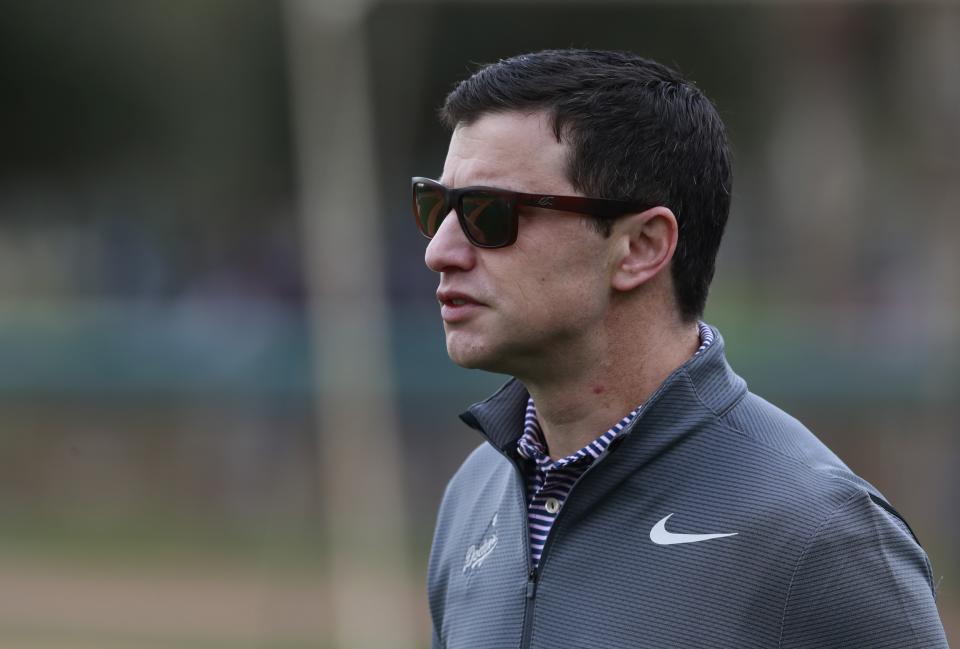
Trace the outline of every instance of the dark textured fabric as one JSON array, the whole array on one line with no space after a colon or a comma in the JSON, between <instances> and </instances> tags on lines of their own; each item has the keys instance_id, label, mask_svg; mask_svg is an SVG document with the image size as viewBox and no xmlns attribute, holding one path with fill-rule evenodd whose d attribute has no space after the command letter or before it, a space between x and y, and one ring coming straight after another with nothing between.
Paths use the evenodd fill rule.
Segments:
<instances>
[{"instance_id":1,"label":"dark textured fabric","mask_svg":"<svg viewBox=\"0 0 960 649\"><path fill-rule=\"evenodd\" d=\"M777 647L782 649L860 647L939 648L947 646L935 605L931 569L926 556L905 523L874 488L853 473L797 421L751 393L726 363L719 334L715 344L674 372L645 405L614 450L609 450L580 477L555 521L533 581L530 576L524 486L515 452L528 394L515 380L462 418L489 439L471 454L450 482L440 508L428 576L429 601L434 624L434 646L448 649L567 648ZM650 532L668 514L670 533L737 533L729 537L672 545L654 544Z\"/></svg>"}]
</instances>

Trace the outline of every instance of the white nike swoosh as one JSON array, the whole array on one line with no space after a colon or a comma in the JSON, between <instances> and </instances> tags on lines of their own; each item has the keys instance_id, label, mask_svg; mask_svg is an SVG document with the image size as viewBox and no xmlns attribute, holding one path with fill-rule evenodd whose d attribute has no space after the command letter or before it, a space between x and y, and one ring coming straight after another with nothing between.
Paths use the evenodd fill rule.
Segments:
<instances>
[{"instance_id":1,"label":"white nike swoosh","mask_svg":"<svg viewBox=\"0 0 960 649\"><path fill-rule=\"evenodd\" d=\"M666 522L675 514L671 513L656 523L650 532L650 538L653 543L660 545L667 545L691 543L737 535L738 533L691 534L676 533L672 533L666 530Z\"/></svg>"}]
</instances>

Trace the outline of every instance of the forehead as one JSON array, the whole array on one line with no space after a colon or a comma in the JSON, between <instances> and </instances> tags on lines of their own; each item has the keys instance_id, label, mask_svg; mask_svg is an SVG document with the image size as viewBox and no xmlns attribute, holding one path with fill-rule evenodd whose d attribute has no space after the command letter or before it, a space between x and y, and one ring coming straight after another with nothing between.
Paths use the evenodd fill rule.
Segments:
<instances>
[{"instance_id":1,"label":"forehead","mask_svg":"<svg viewBox=\"0 0 960 649\"><path fill-rule=\"evenodd\" d=\"M452 135L441 181L449 187L461 187L473 185L485 185L534 193L571 194L573 190L567 178L568 145L558 141L553 131L549 115L544 110L531 113L521 112L488 113L469 124L458 124Z\"/></svg>"}]
</instances>

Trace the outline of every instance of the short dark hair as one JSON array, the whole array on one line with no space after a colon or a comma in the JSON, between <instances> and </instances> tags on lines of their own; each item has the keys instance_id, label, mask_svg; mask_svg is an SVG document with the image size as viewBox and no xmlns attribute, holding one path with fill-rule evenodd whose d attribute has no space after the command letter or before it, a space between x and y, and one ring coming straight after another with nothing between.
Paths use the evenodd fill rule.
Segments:
<instances>
[{"instance_id":1,"label":"short dark hair","mask_svg":"<svg viewBox=\"0 0 960 649\"><path fill-rule=\"evenodd\" d=\"M663 64L626 52L567 49L529 53L486 65L454 87L440 110L441 121L451 129L462 123L469 124L485 114L519 110L548 110L558 142L566 139L571 150L567 177L576 190L588 196L646 202L669 207L678 218L679 238L671 269L677 303L682 317L688 322L702 315L730 205L732 183L731 156L724 125L711 101L692 83ZM612 226L610 220L597 219L597 229L608 237Z\"/></svg>"}]
</instances>

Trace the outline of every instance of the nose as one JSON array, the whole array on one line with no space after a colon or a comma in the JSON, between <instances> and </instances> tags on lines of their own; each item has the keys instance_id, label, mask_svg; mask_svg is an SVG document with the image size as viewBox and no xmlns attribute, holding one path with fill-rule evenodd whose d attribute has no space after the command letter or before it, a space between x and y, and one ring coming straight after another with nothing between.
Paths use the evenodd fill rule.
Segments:
<instances>
[{"instance_id":1,"label":"nose","mask_svg":"<svg viewBox=\"0 0 960 649\"><path fill-rule=\"evenodd\" d=\"M427 246L425 253L425 262L428 268L436 272L442 272L452 270L469 270L475 264L477 248L470 244L460 226L455 212L451 210L441 223L436 233Z\"/></svg>"}]
</instances>

